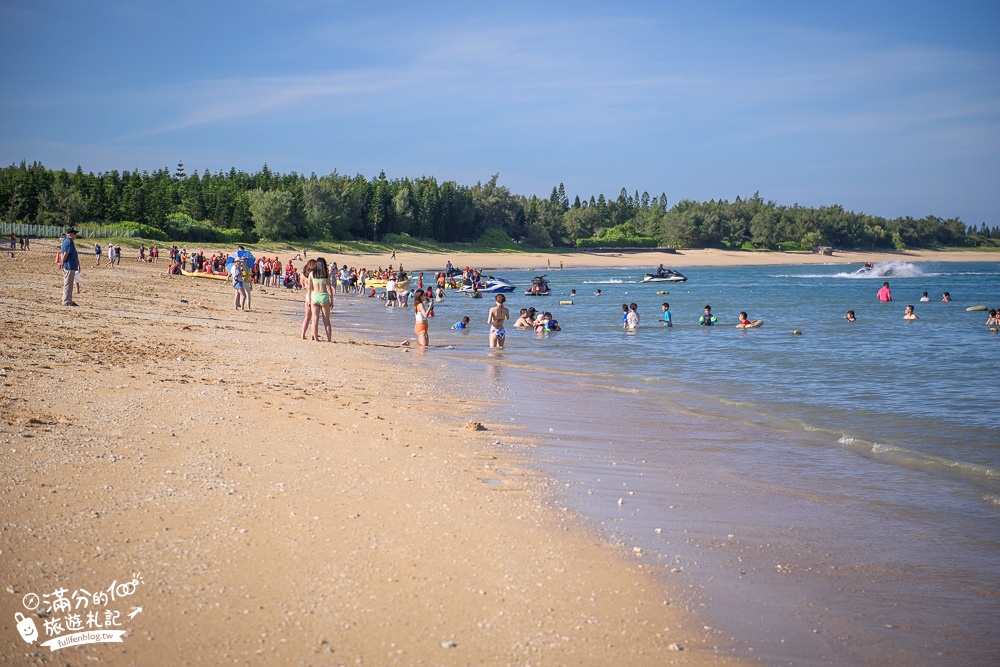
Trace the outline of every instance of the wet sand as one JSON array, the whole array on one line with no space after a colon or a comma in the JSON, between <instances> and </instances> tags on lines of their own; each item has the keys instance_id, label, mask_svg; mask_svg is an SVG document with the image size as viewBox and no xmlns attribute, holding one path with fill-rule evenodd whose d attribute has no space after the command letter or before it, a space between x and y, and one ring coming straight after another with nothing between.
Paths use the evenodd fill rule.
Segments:
<instances>
[{"instance_id":1,"label":"wet sand","mask_svg":"<svg viewBox=\"0 0 1000 667\"><path fill-rule=\"evenodd\" d=\"M715 664L732 661L730 652L635 555L583 528L581 519L552 505L548 480L531 468L523 454L530 445L494 424L477 425L485 411L474 398L434 394L417 369L433 356L363 340L334 326L334 345L299 340L300 293L255 289L252 313L232 310L232 288L220 281L165 276L165 260L154 266L123 257L122 267L95 269L82 239L83 285L78 308L60 306L61 273L53 263L55 244L36 240L31 252L0 259L0 303L4 317L0 347L0 462L5 472L0 544L2 636L0 662L121 665L217 663L318 664ZM134 594L100 604L99 611L115 611L124 642L71 646L50 653L45 623L61 617L65 636L68 612L24 609L25 595L98 590L133 580ZM15 627L17 611L32 619L42 636L32 645L23 643Z\"/></svg>"}]
</instances>

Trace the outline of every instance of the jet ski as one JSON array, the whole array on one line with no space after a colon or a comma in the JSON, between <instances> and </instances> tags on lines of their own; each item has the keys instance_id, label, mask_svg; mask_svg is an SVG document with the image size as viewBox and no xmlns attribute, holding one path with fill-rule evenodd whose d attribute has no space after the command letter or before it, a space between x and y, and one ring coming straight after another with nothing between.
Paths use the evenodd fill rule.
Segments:
<instances>
[{"instance_id":1,"label":"jet ski","mask_svg":"<svg viewBox=\"0 0 1000 667\"><path fill-rule=\"evenodd\" d=\"M670 269L665 269L661 266L655 273L647 273L643 279L643 282L684 282L688 279L680 273Z\"/></svg>"},{"instance_id":2,"label":"jet ski","mask_svg":"<svg viewBox=\"0 0 1000 667\"><path fill-rule=\"evenodd\" d=\"M525 291L525 296L548 296L550 293L549 285L544 275L537 276L533 279L531 287Z\"/></svg>"},{"instance_id":3,"label":"jet ski","mask_svg":"<svg viewBox=\"0 0 1000 667\"><path fill-rule=\"evenodd\" d=\"M505 279L486 275L482 275L476 285L477 290L481 293L508 293L514 291L515 286ZM473 292L473 284L471 280L465 279L459 291L463 293L469 293Z\"/></svg>"}]
</instances>

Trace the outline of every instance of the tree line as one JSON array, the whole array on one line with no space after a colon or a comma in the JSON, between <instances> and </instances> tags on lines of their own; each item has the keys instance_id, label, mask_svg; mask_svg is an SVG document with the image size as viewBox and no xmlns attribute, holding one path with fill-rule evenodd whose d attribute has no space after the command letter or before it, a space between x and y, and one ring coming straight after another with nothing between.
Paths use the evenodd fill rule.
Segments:
<instances>
[{"instance_id":1,"label":"tree line","mask_svg":"<svg viewBox=\"0 0 1000 667\"><path fill-rule=\"evenodd\" d=\"M22 163L0 168L0 220L55 225L133 225L142 235L174 240L383 240L396 233L441 243L470 242L505 235L515 243L535 248L599 245L605 238L626 246L631 237L666 246L791 249L825 245L844 247L901 248L916 246L1000 246L1000 227L967 225L957 217L885 218L846 210L841 206L808 207L764 201L756 192L752 197L700 202L684 199L668 207L667 196L621 190L616 198L594 197L569 199L562 182L545 198L515 194L498 183L499 175L470 186L431 177L388 179L384 172L375 177L272 172L266 164L256 174L238 170L187 174L182 162L174 170L89 172L46 169L41 163Z\"/></svg>"}]
</instances>

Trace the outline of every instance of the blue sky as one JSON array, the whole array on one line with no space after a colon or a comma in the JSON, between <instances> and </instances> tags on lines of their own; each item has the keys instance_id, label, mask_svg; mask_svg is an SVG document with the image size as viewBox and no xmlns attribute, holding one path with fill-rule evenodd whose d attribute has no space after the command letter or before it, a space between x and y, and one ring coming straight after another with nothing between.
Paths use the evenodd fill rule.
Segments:
<instances>
[{"instance_id":1,"label":"blue sky","mask_svg":"<svg viewBox=\"0 0 1000 667\"><path fill-rule=\"evenodd\" d=\"M0 102L0 164L39 160L48 167L98 171L186 166L187 171L257 170L266 162L273 170L419 177L426 175L470 185L499 172L501 182L517 193L546 195L561 181L569 194L616 196L621 188L667 194L669 201L760 195L784 204L835 205L884 216L959 216L968 223L1000 225L1000 3L992 2L602 2L325 2L304 0L223 2L0 1L0 53L5 64Z\"/></svg>"}]
</instances>

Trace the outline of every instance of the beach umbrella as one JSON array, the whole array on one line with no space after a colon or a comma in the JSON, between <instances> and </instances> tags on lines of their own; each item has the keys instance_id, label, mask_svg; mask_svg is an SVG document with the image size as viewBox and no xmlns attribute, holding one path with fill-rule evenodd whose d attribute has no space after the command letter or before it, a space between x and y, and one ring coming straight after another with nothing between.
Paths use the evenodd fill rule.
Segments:
<instances>
[{"instance_id":1,"label":"beach umbrella","mask_svg":"<svg viewBox=\"0 0 1000 667\"><path fill-rule=\"evenodd\" d=\"M244 250L237 250L237 251L229 253L227 260L227 267L237 258L242 258L246 260L247 266L253 267L256 261L254 256L250 251Z\"/></svg>"}]
</instances>

